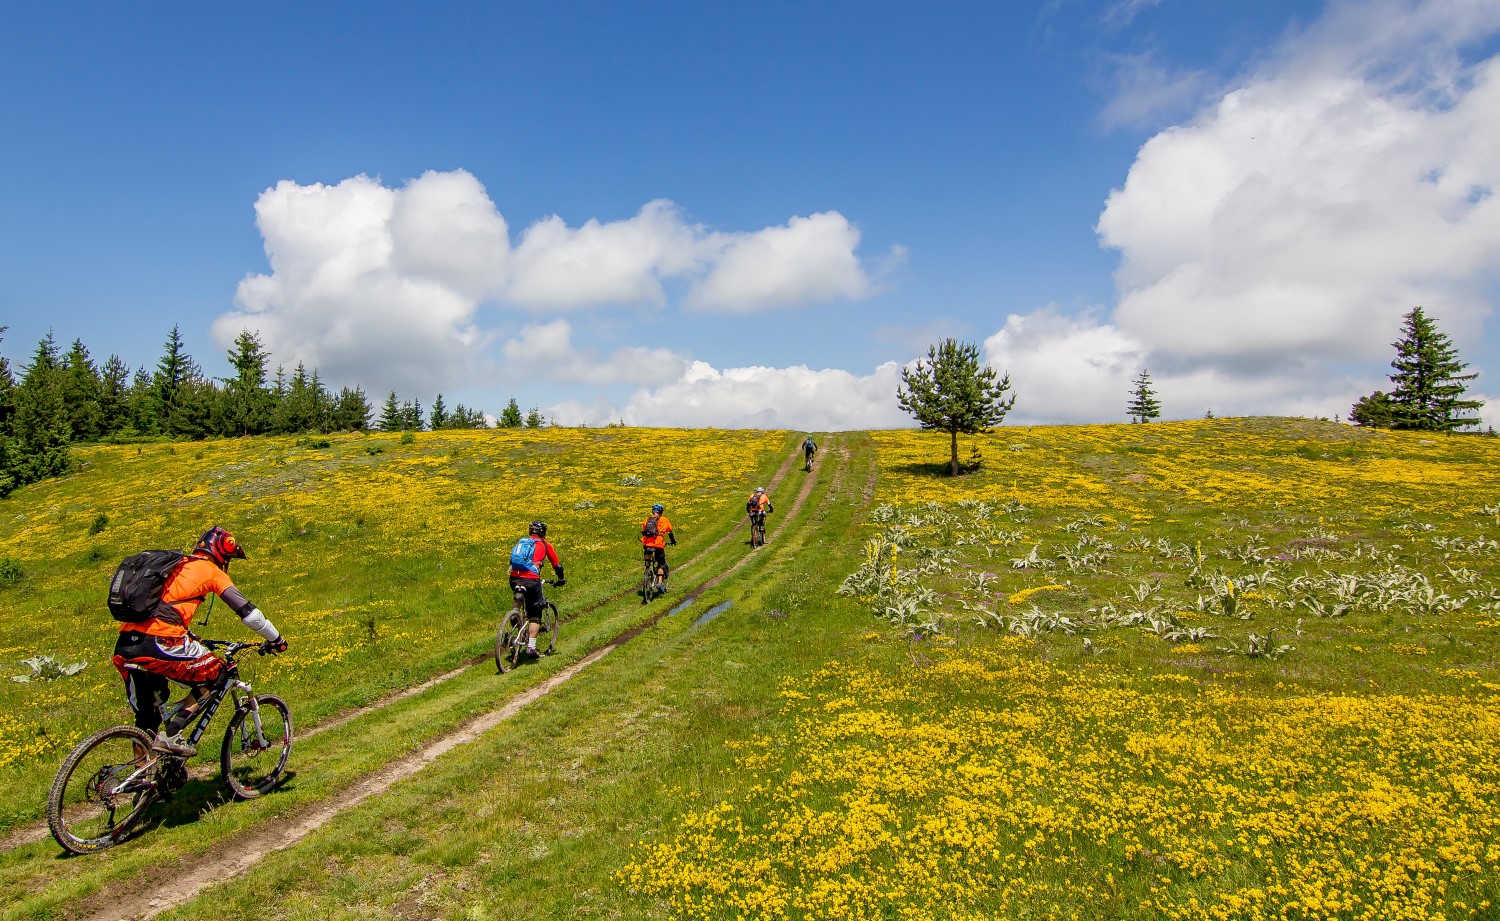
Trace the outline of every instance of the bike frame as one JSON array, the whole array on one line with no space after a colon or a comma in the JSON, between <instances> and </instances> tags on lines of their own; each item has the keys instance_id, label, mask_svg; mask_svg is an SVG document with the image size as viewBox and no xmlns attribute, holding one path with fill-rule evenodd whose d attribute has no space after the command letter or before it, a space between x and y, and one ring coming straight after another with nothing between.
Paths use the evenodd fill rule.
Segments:
<instances>
[{"instance_id":1,"label":"bike frame","mask_svg":"<svg viewBox=\"0 0 1500 921\"><path fill-rule=\"evenodd\" d=\"M228 650L226 657L226 673L223 685L201 704L199 710L191 719L193 726L188 742L195 747L205 732L213 717L226 698L231 698L237 710L246 698L251 702L252 720L257 738L263 738L263 729L260 719L259 707L250 684L239 678L237 655L245 649L258 648L261 644L240 643L212 640L200 640L209 649L224 648Z\"/></svg>"}]
</instances>

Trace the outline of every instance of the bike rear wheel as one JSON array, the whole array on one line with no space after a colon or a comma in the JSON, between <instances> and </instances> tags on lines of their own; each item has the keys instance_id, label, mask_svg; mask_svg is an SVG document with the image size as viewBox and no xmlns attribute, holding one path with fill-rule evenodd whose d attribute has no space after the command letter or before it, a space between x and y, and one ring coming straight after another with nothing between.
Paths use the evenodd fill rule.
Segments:
<instances>
[{"instance_id":1,"label":"bike rear wheel","mask_svg":"<svg viewBox=\"0 0 1500 921\"><path fill-rule=\"evenodd\" d=\"M291 750L293 729L289 708L280 698L270 695L259 695L252 700L245 701L235 712L226 731L221 750L221 765L224 781L235 797L242 800L257 797L274 787L284 772Z\"/></svg>"},{"instance_id":2,"label":"bike rear wheel","mask_svg":"<svg viewBox=\"0 0 1500 921\"><path fill-rule=\"evenodd\" d=\"M640 592L643 604L647 603L655 597L655 567L653 562L649 560L645 564L643 577Z\"/></svg>"},{"instance_id":3,"label":"bike rear wheel","mask_svg":"<svg viewBox=\"0 0 1500 921\"><path fill-rule=\"evenodd\" d=\"M525 620L518 610L512 609L505 617L497 631L495 649L495 661L498 674L502 673L514 662L515 650L520 631L524 626Z\"/></svg>"},{"instance_id":4,"label":"bike rear wheel","mask_svg":"<svg viewBox=\"0 0 1500 921\"><path fill-rule=\"evenodd\" d=\"M82 855L105 849L121 841L155 798L156 756L150 750L152 738L136 727L116 726L96 732L73 749L60 768L48 796L46 812L50 833L67 852Z\"/></svg>"}]
</instances>

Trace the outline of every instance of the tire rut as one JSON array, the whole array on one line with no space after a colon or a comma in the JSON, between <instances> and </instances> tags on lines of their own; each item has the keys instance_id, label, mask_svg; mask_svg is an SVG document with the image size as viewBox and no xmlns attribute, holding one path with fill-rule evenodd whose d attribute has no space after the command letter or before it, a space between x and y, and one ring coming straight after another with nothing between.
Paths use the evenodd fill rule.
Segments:
<instances>
[{"instance_id":1,"label":"tire rut","mask_svg":"<svg viewBox=\"0 0 1500 921\"><path fill-rule=\"evenodd\" d=\"M288 823L257 829L216 844L213 854L175 861L171 874L174 883L171 892L139 890L138 884L108 885L76 904L68 916L93 921L142 921L189 902L211 886L247 872L269 854L292 847L340 815L416 773L452 749L475 740L560 687L676 610L674 606L631 628L536 685L511 697L502 707L472 719L422 747L357 780ZM682 600L695 600L756 557L750 552L723 571L697 584ZM776 526L776 534L796 519L821 472L816 467L803 483L789 511ZM694 557L695 561L720 546L745 524L743 520L711 547ZM463 673L469 666L426 681L424 689ZM778 484L788 471L795 453L770 483ZM838 479L849 454L844 451L834 477ZM628 590L611 598L617 600L632 592ZM343 723L355 717L352 713L339 720ZM331 720L318 731L333 727ZM410 697L415 688L401 694Z\"/></svg>"}]
</instances>

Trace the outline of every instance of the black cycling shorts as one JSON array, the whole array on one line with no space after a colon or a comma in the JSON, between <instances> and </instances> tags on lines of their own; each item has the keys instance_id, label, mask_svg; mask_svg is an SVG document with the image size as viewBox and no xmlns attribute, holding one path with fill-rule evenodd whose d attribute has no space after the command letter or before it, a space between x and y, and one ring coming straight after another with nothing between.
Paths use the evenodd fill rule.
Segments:
<instances>
[{"instance_id":1,"label":"black cycling shorts","mask_svg":"<svg viewBox=\"0 0 1500 921\"><path fill-rule=\"evenodd\" d=\"M520 590L524 595L528 622L540 623L542 619L543 603L544 599L541 579L524 578L512 576L509 581L513 592Z\"/></svg>"}]
</instances>

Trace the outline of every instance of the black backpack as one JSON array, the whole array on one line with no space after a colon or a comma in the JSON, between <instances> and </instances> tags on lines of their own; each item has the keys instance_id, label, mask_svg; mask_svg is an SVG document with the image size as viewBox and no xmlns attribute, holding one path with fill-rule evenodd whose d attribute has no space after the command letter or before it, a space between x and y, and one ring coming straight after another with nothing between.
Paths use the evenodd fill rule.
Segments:
<instances>
[{"instance_id":1,"label":"black backpack","mask_svg":"<svg viewBox=\"0 0 1500 921\"><path fill-rule=\"evenodd\" d=\"M654 538L659 536L658 520L660 516L652 515L645 523L642 530L642 535L649 538Z\"/></svg>"},{"instance_id":2,"label":"black backpack","mask_svg":"<svg viewBox=\"0 0 1500 921\"><path fill-rule=\"evenodd\" d=\"M111 615L118 621L130 623L144 621L155 616L170 623L182 624L181 618L176 609L162 600L166 584L183 563L187 555L178 550L148 550L133 555L120 564L110 583L108 605Z\"/></svg>"}]
</instances>

